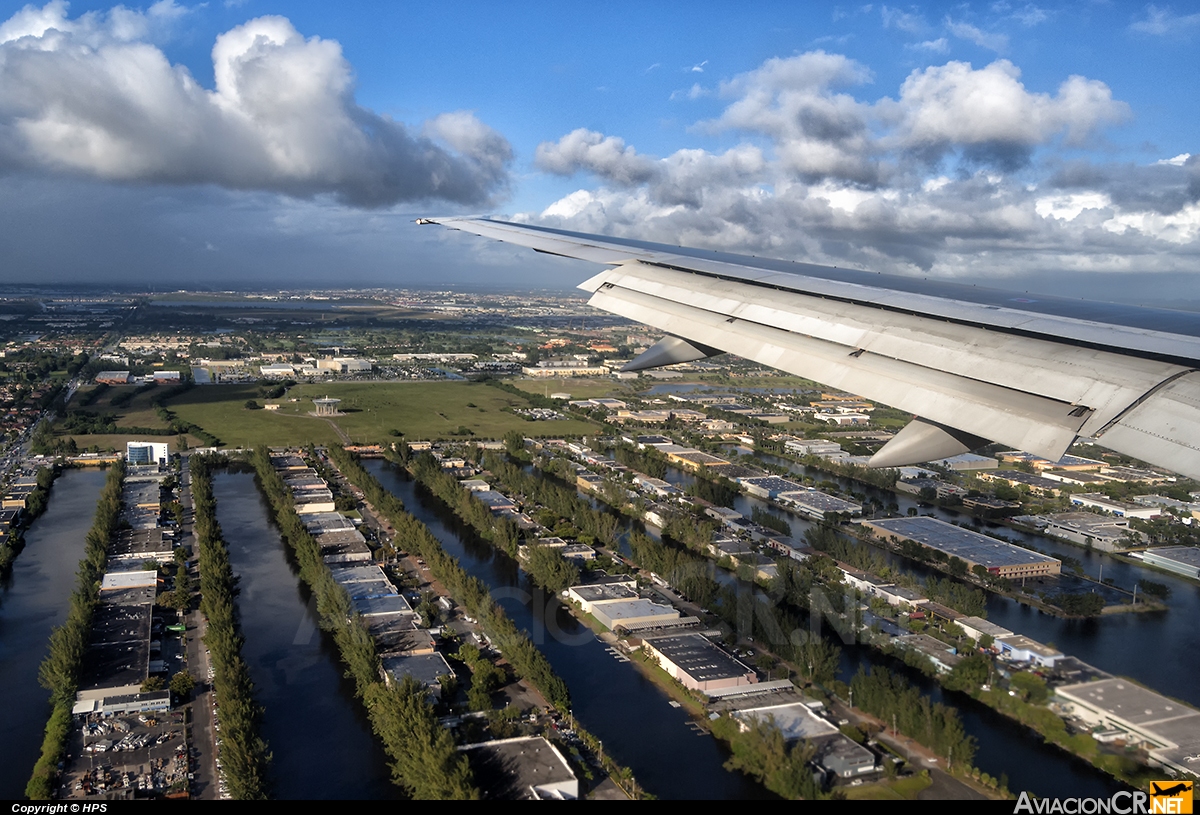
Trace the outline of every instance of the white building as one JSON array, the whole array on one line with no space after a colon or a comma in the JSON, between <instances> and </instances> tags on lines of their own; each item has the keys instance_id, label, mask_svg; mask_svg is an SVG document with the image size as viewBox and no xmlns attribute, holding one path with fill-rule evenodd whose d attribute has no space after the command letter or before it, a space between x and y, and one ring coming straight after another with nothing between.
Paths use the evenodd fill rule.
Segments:
<instances>
[{"instance_id":1,"label":"white building","mask_svg":"<svg viewBox=\"0 0 1200 815\"><path fill-rule=\"evenodd\" d=\"M127 443L126 461L131 464L151 465L156 464L164 466L170 459L169 447L168 443L131 441Z\"/></svg>"}]
</instances>

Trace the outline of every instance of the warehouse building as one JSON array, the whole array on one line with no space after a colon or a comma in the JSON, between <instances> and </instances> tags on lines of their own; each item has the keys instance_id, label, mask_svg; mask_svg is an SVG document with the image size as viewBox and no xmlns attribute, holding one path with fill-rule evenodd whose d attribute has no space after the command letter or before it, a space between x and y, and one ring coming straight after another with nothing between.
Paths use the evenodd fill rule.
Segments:
<instances>
[{"instance_id":1,"label":"warehouse building","mask_svg":"<svg viewBox=\"0 0 1200 815\"><path fill-rule=\"evenodd\" d=\"M781 493L777 496L781 503L792 506L801 513L818 520L824 519L827 513L833 512L840 513L848 513L852 516L862 515L862 505L835 497L813 489L801 490Z\"/></svg>"},{"instance_id":2,"label":"warehouse building","mask_svg":"<svg viewBox=\"0 0 1200 815\"><path fill-rule=\"evenodd\" d=\"M1157 506L1149 506L1112 499L1101 493L1083 493L1070 496L1071 504L1099 509L1119 517L1148 519L1163 514L1163 510Z\"/></svg>"},{"instance_id":3,"label":"warehouse building","mask_svg":"<svg viewBox=\"0 0 1200 815\"><path fill-rule=\"evenodd\" d=\"M1146 550L1143 554L1143 562L1195 579L1200 579L1200 547L1188 546L1172 546Z\"/></svg>"},{"instance_id":4,"label":"warehouse building","mask_svg":"<svg viewBox=\"0 0 1200 815\"><path fill-rule=\"evenodd\" d=\"M1107 552L1117 551L1126 548L1126 543L1131 537L1135 540L1141 538L1141 533L1131 530L1128 520L1116 517L1084 512L1068 512L1035 517L1035 521L1044 524L1043 531L1047 534Z\"/></svg>"},{"instance_id":5,"label":"warehouse building","mask_svg":"<svg viewBox=\"0 0 1200 815\"><path fill-rule=\"evenodd\" d=\"M680 612L671 606L654 603L649 600L639 598L592 605L591 615L609 630L623 629L629 631L661 627L678 623L682 620Z\"/></svg>"},{"instance_id":6,"label":"warehouse building","mask_svg":"<svg viewBox=\"0 0 1200 815\"><path fill-rule=\"evenodd\" d=\"M459 747L468 759L474 780L485 800L574 800L579 798L580 792L579 782L566 760L556 747L540 735L497 740Z\"/></svg>"},{"instance_id":7,"label":"warehouse building","mask_svg":"<svg viewBox=\"0 0 1200 815\"><path fill-rule=\"evenodd\" d=\"M696 632L644 639L643 646L646 650L671 677L681 682L686 688L704 692L754 684L759 681L755 672L706 638Z\"/></svg>"},{"instance_id":8,"label":"warehouse building","mask_svg":"<svg viewBox=\"0 0 1200 815\"><path fill-rule=\"evenodd\" d=\"M1018 579L1059 575L1061 568L1060 560L970 531L931 517L914 517L867 521L862 523L883 539L894 538L911 541L965 561L970 569L982 565L990 574L1010 579Z\"/></svg>"},{"instance_id":9,"label":"warehouse building","mask_svg":"<svg viewBox=\"0 0 1200 815\"><path fill-rule=\"evenodd\" d=\"M1060 687L1055 690L1055 696L1066 713L1078 717L1089 727L1099 727L1123 731L1129 735L1128 741L1146 747L1152 760L1174 772L1192 776L1196 775L1196 767L1189 759L1200 753L1200 711L1121 678L1109 678L1101 680Z\"/></svg>"},{"instance_id":10,"label":"warehouse building","mask_svg":"<svg viewBox=\"0 0 1200 815\"><path fill-rule=\"evenodd\" d=\"M980 471L975 474L983 480L1004 482L1016 488L1024 487L1051 495L1060 495L1063 482L1056 481L1021 471L1011 470L996 470L994 471Z\"/></svg>"},{"instance_id":11,"label":"warehouse building","mask_svg":"<svg viewBox=\"0 0 1200 815\"><path fill-rule=\"evenodd\" d=\"M763 498L775 498L784 493L792 493L804 490L804 485L793 481L776 476L767 476L763 477L743 478L738 480L748 493Z\"/></svg>"}]
</instances>

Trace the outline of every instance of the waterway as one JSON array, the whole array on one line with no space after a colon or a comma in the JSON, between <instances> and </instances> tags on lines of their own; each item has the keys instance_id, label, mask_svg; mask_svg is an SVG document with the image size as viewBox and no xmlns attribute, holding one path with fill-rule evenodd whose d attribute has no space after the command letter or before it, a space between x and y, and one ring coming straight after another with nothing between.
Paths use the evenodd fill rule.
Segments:
<instances>
[{"instance_id":1,"label":"waterway","mask_svg":"<svg viewBox=\"0 0 1200 815\"><path fill-rule=\"evenodd\" d=\"M620 763L631 768L640 785L662 799L763 799L775 796L744 775L723 769L728 755L718 741L697 726L683 709L669 706L670 697L629 663L622 661L559 603L535 591L510 558L475 540L472 533L402 472L380 460L367 460L363 465L389 490L403 501L408 511L428 526L449 554L455 556L466 571L484 582L512 620L526 631L570 688L574 717L601 741L605 750Z\"/></svg>"},{"instance_id":2,"label":"waterway","mask_svg":"<svg viewBox=\"0 0 1200 815\"><path fill-rule=\"evenodd\" d=\"M270 771L274 797L285 799L400 799L400 789L391 783L384 750L375 739L365 712L354 694L353 681L345 677L336 648L330 637L319 630L315 601L300 580L293 557L270 520L270 508L257 489L251 473L219 473L213 478L217 512L238 582L238 602L244 639L242 652L255 687L255 700L265 709L261 733L273 755Z\"/></svg>"},{"instance_id":3,"label":"waterway","mask_svg":"<svg viewBox=\"0 0 1200 815\"><path fill-rule=\"evenodd\" d=\"M0 719L0 744L5 745L0 763L0 798L12 800L23 798L25 786L39 754L49 713L49 693L37 683L38 672L52 629L65 620L75 582L75 567L83 553L85 536L93 521L97 500L107 474L99 470L66 470L51 489L46 511L25 534L25 548L13 563L10 572L0 580L0 699L4 699L4 712Z\"/></svg>"}]
</instances>

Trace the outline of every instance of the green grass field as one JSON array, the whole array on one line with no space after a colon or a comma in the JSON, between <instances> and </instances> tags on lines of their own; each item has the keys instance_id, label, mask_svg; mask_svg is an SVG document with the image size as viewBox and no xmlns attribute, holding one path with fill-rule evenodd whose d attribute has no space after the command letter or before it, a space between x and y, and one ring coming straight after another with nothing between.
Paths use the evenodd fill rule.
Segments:
<instances>
[{"instance_id":1,"label":"green grass field","mask_svg":"<svg viewBox=\"0 0 1200 815\"><path fill-rule=\"evenodd\" d=\"M926 775L918 774L904 778L856 787L839 787L845 793L848 800L916 800L919 793L931 785L933 781Z\"/></svg>"},{"instance_id":2,"label":"green grass field","mask_svg":"<svg viewBox=\"0 0 1200 815\"><path fill-rule=\"evenodd\" d=\"M219 437L224 445L240 446L338 443L341 439L331 422L355 443L371 443L396 440L389 431L400 431L407 440L440 439L496 439L513 429L532 436L583 435L596 429L593 424L576 420L532 422L502 409L527 406L519 398L481 383L444 382L387 382L341 383L296 386L279 400L264 400L257 385L200 386L170 401L167 406L181 418L195 424ZM343 400L339 408L345 414L328 420L309 415L314 410L313 399L326 396ZM244 407L247 400L281 405L279 411L249 410ZM458 435L459 428L469 429L473 435Z\"/></svg>"},{"instance_id":3,"label":"green grass field","mask_svg":"<svg viewBox=\"0 0 1200 815\"><path fill-rule=\"evenodd\" d=\"M570 393L572 399L587 399L601 397L623 398L633 395L633 390L627 383L601 378L569 378L537 379L519 379L509 380L511 384L524 391L544 396L557 392Z\"/></svg>"}]
</instances>

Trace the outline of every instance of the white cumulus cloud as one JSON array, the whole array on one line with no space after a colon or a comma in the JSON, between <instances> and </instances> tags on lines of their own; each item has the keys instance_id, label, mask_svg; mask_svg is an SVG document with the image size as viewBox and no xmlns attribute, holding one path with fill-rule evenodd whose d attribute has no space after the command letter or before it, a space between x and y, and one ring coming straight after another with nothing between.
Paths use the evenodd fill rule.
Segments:
<instances>
[{"instance_id":1,"label":"white cumulus cloud","mask_svg":"<svg viewBox=\"0 0 1200 815\"><path fill-rule=\"evenodd\" d=\"M979 70L966 63L956 61L915 71L902 84L898 101L882 103L880 110L895 121L894 139L906 148L939 152L955 148L995 155L1002 164L1021 163L1030 148L1061 136L1069 143L1079 145L1101 128L1124 121L1131 115L1127 104L1113 99L1110 87L1101 82L1074 75L1061 84L1056 95L1029 92L1020 81L1020 71L1009 60L999 60Z\"/></svg>"},{"instance_id":2,"label":"white cumulus cloud","mask_svg":"<svg viewBox=\"0 0 1200 815\"><path fill-rule=\"evenodd\" d=\"M1130 109L1104 83L1081 76L1066 77L1052 93L1025 87L1017 67L1003 58L979 69L960 61L914 70L890 96L864 97L873 77L867 66L838 54L817 51L773 60L719 84L726 106L716 118L696 123L691 132L744 140L723 153L687 147L660 158L639 152L619 136L580 129L538 148L538 166L561 176L587 172L598 181L520 219L578 230L887 271L962 277L1037 274L1050 270L1187 271L1200 255L1200 156L1185 154L1144 165L1094 164L1065 156L1131 117Z\"/></svg>"},{"instance_id":3,"label":"white cumulus cloud","mask_svg":"<svg viewBox=\"0 0 1200 815\"><path fill-rule=\"evenodd\" d=\"M63 173L112 181L181 184L216 184L227 188L274 191L301 197L327 193L356 206L381 206L403 201L434 199L476 204L485 202L506 188L511 151L508 142L467 113L446 114L426 124L425 135L415 134L402 124L356 104L353 71L336 41L302 36L285 17L258 17L219 36L212 50L215 88L206 89L150 41L156 30L184 12L167 0L142 13L120 8L68 19L64 2L53 2L41 8L27 7L0 26L0 168Z\"/></svg>"}]
</instances>

